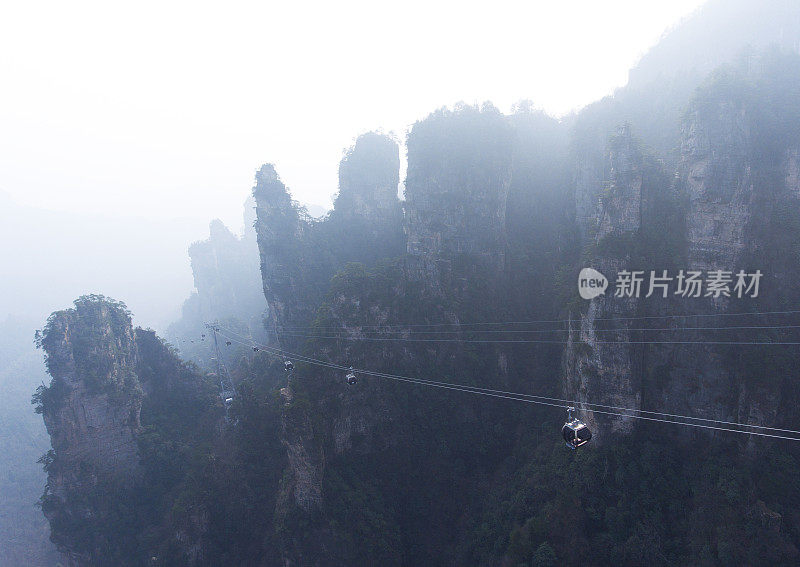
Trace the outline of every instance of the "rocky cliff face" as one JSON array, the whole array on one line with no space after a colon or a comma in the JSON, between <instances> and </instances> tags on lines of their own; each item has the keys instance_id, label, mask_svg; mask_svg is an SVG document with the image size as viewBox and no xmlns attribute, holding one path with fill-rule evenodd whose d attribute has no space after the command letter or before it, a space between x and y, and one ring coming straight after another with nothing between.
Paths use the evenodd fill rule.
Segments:
<instances>
[{"instance_id":1,"label":"rocky cliff face","mask_svg":"<svg viewBox=\"0 0 800 567\"><path fill-rule=\"evenodd\" d=\"M793 140L777 123L796 120L779 101L755 94L772 83L766 63L759 72L720 74L697 93L683 120L680 158L673 173L664 162L649 162L634 150L629 129L611 140L607 166L587 168L580 158L576 186L577 218L583 225L586 266L595 267L611 279L622 270L644 271L639 297L614 297L613 279L606 294L590 301L575 325L565 355L566 392L580 401L583 390L591 393L584 398L602 404L685 413L708 418L762 424L778 422L781 411L779 397L769 393L747 360L761 356L751 347L735 354L722 345L688 343L744 340L746 335L729 332L686 332L681 327L724 325L726 320L712 315L770 309L771 298L738 297L734 287L738 270L771 272L771 278L784 279L796 267L771 264L774 258L787 256L787 242L778 237L789 210L795 206ZM700 272L705 285L712 271L723 270L731 275L727 293L716 295L704 288L698 297L685 297L677 293L676 277L681 270ZM650 271L669 270L673 285L667 297L647 297ZM633 326L645 329L631 333L625 329ZM762 287L776 280L761 279ZM607 178L599 177L600 171L608 171ZM597 203L593 214L589 203ZM791 293L786 285L781 294Z\"/></svg>"},{"instance_id":2,"label":"rocky cliff face","mask_svg":"<svg viewBox=\"0 0 800 567\"><path fill-rule=\"evenodd\" d=\"M394 257L402 252L404 241L402 230L402 212L397 194L399 170L399 150L396 142L383 135L371 133L361 136L341 161L339 172L339 190L334 209L328 216L318 221L311 218L294 202L272 166L264 165L257 175L254 190L257 218L256 227L260 252L264 290L272 317L271 330L276 330L282 347L288 349L305 342L294 328L311 324L330 289L333 275L352 261L371 266L379 259ZM314 382L322 380L326 383L339 377L314 372L308 379L313 383L292 381L282 391L286 404L282 419L282 439L288 458L288 466L278 496L276 516L285 527L293 524L298 513L315 517L325 513L324 486L327 458L319 423L319 411L306 405ZM314 522L313 529L304 535L293 533L282 542L284 559L287 565L308 561L307 556L322 557L326 546L338 548L329 530Z\"/></svg>"},{"instance_id":3,"label":"rocky cliff face","mask_svg":"<svg viewBox=\"0 0 800 567\"><path fill-rule=\"evenodd\" d=\"M89 564L94 556L91 547L81 549L68 540L59 527L74 521L90 521L98 511L93 509L84 495L91 494L99 485L112 484L131 486L141 474L137 437L141 427L140 420L142 394L136 374L138 359L135 336L128 313L122 305L105 302L103 298L92 296L76 302L75 308L55 313L51 316L44 332L37 338L45 352L48 371L52 377L50 387L37 391L37 400L53 447L45 462L48 478L42 508L51 525L52 538L71 564Z\"/></svg>"},{"instance_id":4,"label":"rocky cliff face","mask_svg":"<svg viewBox=\"0 0 800 567\"><path fill-rule=\"evenodd\" d=\"M705 275L714 270L736 271L746 266L745 254L747 246L758 245L752 232L752 222L758 214L756 209L750 120L743 101L724 96L712 96L707 102L700 96L686 115L682 129L681 155L676 176L685 195L686 270L700 271ZM712 419L749 422L755 416L741 414L738 407L751 397L738 389L746 380L727 363L724 347L697 344L650 348L647 352L648 365L668 369L666 381L661 381L659 392L648 392L649 404L656 404L671 413L680 413L679 408L691 408L691 414ZM750 309L747 298L732 301L725 296L676 299L672 302L672 313L700 314L704 317L672 321L669 326L696 326L700 323L720 320L707 317L713 314ZM696 334L696 340L736 340L729 334ZM663 333L656 340L674 340L675 334ZM761 418L751 423L765 424Z\"/></svg>"},{"instance_id":5,"label":"rocky cliff face","mask_svg":"<svg viewBox=\"0 0 800 567\"><path fill-rule=\"evenodd\" d=\"M513 147L513 130L503 116L493 108L486 108L482 111L466 107L455 113L439 112L416 124L409 135L408 146L409 165L406 183L405 224L408 238L407 251L412 256L425 258L427 266L434 266L438 262L448 264L458 255L466 255L495 270L502 271L505 265L506 243L506 205L511 178ZM477 139L471 138L477 130L481 133Z\"/></svg>"},{"instance_id":6,"label":"rocky cliff face","mask_svg":"<svg viewBox=\"0 0 800 567\"><path fill-rule=\"evenodd\" d=\"M606 293L591 300L585 313L581 313L569 335L565 358L565 396L583 402L594 400L598 404L639 409L641 401L637 347L630 343L632 336L629 327L635 327L630 318L637 313L638 300L633 294L617 297L611 279ZM631 270L632 252L628 245L640 236L643 201L643 186L653 181L645 178L644 159L628 127L622 127L609 143L607 163L608 179L598 178L596 171L579 170L577 198L585 202L594 200L596 204L594 214L585 213L580 220L582 234L591 235L587 246L592 252L588 267L592 267L609 278L624 270ZM609 419L590 413L585 416L588 423L599 433L597 441L602 442L606 432L630 431L633 425L628 418ZM598 421L611 427L600 427Z\"/></svg>"},{"instance_id":7,"label":"rocky cliff face","mask_svg":"<svg viewBox=\"0 0 800 567\"><path fill-rule=\"evenodd\" d=\"M183 303L181 319L170 325L166 335L180 349L182 356L195 362L204 368L214 369L215 365L212 359L214 352L210 341L201 341L205 323L216 321L243 334L261 342L267 337L264 328L267 307L262 287L255 230L255 202L251 196L245 204L245 230L241 237L234 234L218 219L210 223L208 239L194 242L188 249L196 291Z\"/></svg>"},{"instance_id":8,"label":"rocky cliff face","mask_svg":"<svg viewBox=\"0 0 800 567\"><path fill-rule=\"evenodd\" d=\"M341 160L339 167L339 192L335 201L332 216L344 224L355 223L359 226L351 228L357 231L367 230L371 237L380 241L394 234L402 224L402 211L398 197L398 189L400 164L398 144L389 137L374 132L361 135Z\"/></svg>"},{"instance_id":9,"label":"rocky cliff face","mask_svg":"<svg viewBox=\"0 0 800 567\"><path fill-rule=\"evenodd\" d=\"M774 67L754 55L748 69L738 74L727 71L699 91L687 114L682 130L681 158L677 174L686 194L687 265L692 270L733 272L730 296L702 297L681 306L685 312L705 315L707 321L721 321L707 318L709 314L772 310L794 292L788 281L797 268L787 247L791 247L794 213L787 213L798 205L793 185L792 147L795 139L778 123L793 124L798 118L780 102L782 96L789 96L789 89L775 86ZM768 368L755 369L747 361L756 358L777 361L783 356L774 346L769 354L747 345L735 354L725 347L710 345L690 345L676 348L669 361L670 380L661 403L668 408L691 407L695 415L763 425L779 423L791 406L788 397L777 395L776 384L766 385L763 374ZM739 297L733 288L738 270L763 272L757 297ZM744 337L727 333L715 339L733 341ZM774 89L785 92L773 98L765 93ZM738 324L753 323L753 319L733 318ZM759 340L781 340L766 335ZM772 324L756 318L761 325Z\"/></svg>"},{"instance_id":10,"label":"rocky cliff face","mask_svg":"<svg viewBox=\"0 0 800 567\"><path fill-rule=\"evenodd\" d=\"M503 270L506 247L505 204L509 188L513 151L513 132L506 118L492 109L467 109L435 115L415 126L409 140L409 172L404 220L410 255L390 262L403 236L375 246L376 238L399 228L400 210L396 195L397 167L396 146L376 137L361 137L340 166L340 193L330 217L317 225L302 219L271 168L255 188L259 217L259 239L264 265L292 265L297 277L287 283L285 274L265 269L264 284L271 310L290 324L312 320L315 338L303 342L320 358L343 367L350 365L395 372L432 367L455 369L462 354L462 346L391 343L392 337L412 338L412 331L403 322L425 320L455 323L463 316L480 316L460 309L459 302L469 303L475 294L485 292L483 309L490 311L505 282ZM397 543L390 538L394 525L377 531L368 518L393 514L394 508L381 509L381 500L359 502L346 500L365 488L341 477L349 472L347 462L354 458L377 467L383 454L402 460L409 457L412 425L405 424L410 416L396 397L408 394L383 380L360 375L357 387L345 384L343 372L312 366L295 375L286 389L282 431L289 461L278 504L278 515L292 537L283 541L285 564L303 564L341 553L348 561L397 563ZM341 544L351 528L338 525L341 506L357 508L346 523L356 523L374 548L360 559ZM305 265L330 250L327 280L319 279L315 293L327 292L313 300L304 292L314 281L293 265ZM473 372L500 369L498 381L507 380L507 356L486 347L487 360L474 366ZM346 255L328 243L311 252L308 247L317 234L339 234L338 229L355 229L341 241ZM450 429L466 423L483 429L471 402L456 411ZM364 260L363 249L385 260L380 265L346 264L344 260ZM394 330L375 341L371 325L392 325ZM367 484L399 482L388 469ZM299 514L312 523L302 536L293 529ZM342 336L342 341L325 340L325 335ZM282 251L277 241L279 230L284 237ZM302 305L307 311L301 310L287 305ZM475 133L487 134L475 140Z\"/></svg>"},{"instance_id":11,"label":"rocky cliff face","mask_svg":"<svg viewBox=\"0 0 800 567\"><path fill-rule=\"evenodd\" d=\"M164 475L174 474L162 459L154 468L153 453L155 448L175 434L175 425L183 430L185 423L173 424L162 412L173 411L177 419L188 408L195 412L193 427L199 440L207 437L209 424L219 419L214 393L192 367L187 366L151 331L133 328L130 315L124 304L99 296L84 296L75 301L74 308L56 312L50 317L44 330L37 334L37 344L44 350L47 368L52 378L50 385L38 389L34 399L51 439L52 449L43 459L48 478L41 506L51 525L52 539L71 566L108 563L115 554L122 554L126 561L134 561L138 550L120 526L117 508L119 501L128 501L132 517L126 520L128 528L146 518L133 511L148 506L144 493L164 490ZM160 479L154 485L154 474Z\"/></svg>"},{"instance_id":12,"label":"rocky cliff face","mask_svg":"<svg viewBox=\"0 0 800 567\"><path fill-rule=\"evenodd\" d=\"M54 450L66 469L75 470L89 464L93 474L121 479L133 478L139 466L135 439L140 427L141 394L136 373L138 362L135 335L128 316L118 307L91 300L77 303L75 309L58 312L49 320L46 339L42 343L46 353L48 370L53 378L49 399L53 401L43 405L43 416ZM58 492L58 482L50 487Z\"/></svg>"},{"instance_id":13,"label":"rocky cliff face","mask_svg":"<svg viewBox=\"0 0 800 567\"><path fill-rule=\"evenodd\" d=\"M404 218L397 197L398 154L395 142L376 133L360 137L340 163L340 192L330 216L314 221L297 205L271 165L263 166L256 176L256 230L265 295L282 348L300 354L290 375L269 348L242 358L240 391L223 426L220 405L199 376L151 332L133 329L123 307L99 298L82 298L74 309L54 314L41 340L54 381L37 395L56 449L45 459L51 484L43 503L60 545L77 564L113 563L120 557L171 564L364 565L511 565L554 562L573 564L746 564L762 554L790 564L797 556L796 454L759 444L760 460L747 459L733 441L689 436L690 428L650 427L623 417L582 412L596 436L585 452L566 453L558 436L562 409L462 391L455 384L622 407L779 426L798 420L795 387L800 360L794 349L756 350L705 344L711 332L691 328L693 316L714 317L758 310L791 309L800 298L794 284L800 277L800 236L799 67L796 83L782 89L778 72L764 91L795 93L784 99L722 81L700 92L685 114L680 156L654 157L637 140L636 126L622 127L598 149L582 139L573 144L574 183L563 181L567 151L543 151L550 133L566 135L559 125L528 113L506 117L490 107L438 111L411 131ZM649 271L739 269L768 273L757 301L721 298L648 295ZM228 275L234 235L214 224L211 241L193 248L198 290L212 289ZM572 267L593 267L612 279L605 294L577 305ZM642 270L641 288L616 295L615 275ZM136 525L121 525L109 503L135 503ZM792 332L758 327L756 340L776 340ZM743 330L725 328L719 341L753 338ZM349 386L343 376L352 364L358 383ZM775 487L760 479L762 470L772 471ZM544 325L570 317L569 329ZM748 536L764 546L739 549ZM107 450L114 439L123 443L119 453Z\"/></svg>"},{"instance_id":14,"label":"rocky cliff face","mask_svg":"<svg viewBox=\"0 0 800 567\"><path fill-rule=\"evenodd\" d=\"M218 219L210 224L209 239L192 244L189 249L189 254L201 312L213 318L236 317L247 322L265 308L263 296L259 285L260 275L257 259L257 246L253 229L247 230L243 238L238 238Z\"/></svg>"},{"instance_id":15,"label":"rocky cliff face","mask_svg":"<svg viewBox=\"0 0 800 567\"><path fill-rule=\"evenodd\" d=\"M752 173L752 146L748 113L742 101L721 99L692 110L683 128L680 174L685 181L685 188L689 201L687 216L687 239L689 243L688 260L692 267L699 270L728 269L738 265L746 244L747 231L753 214L754 192Z\"/></svg>"},{"instance_id":16,"label":"rocky cliff face","mask_svg":"<svg viewBox=\"0 0 800 567\"><path fill-rule=\"evenodd\" d=\"M253 194L256 201L256 228L258 239L263 288L270 310L270 317L273 322L284 320L288 313L298 313L302 311L302 297L298 294L292 294L291 290L299 290L303 268L292 262L291 246L304 237L306 226L311 223L310 219L301 217L301 213L292 201L287 189L271 164L264 164L257 174Z\"/></svg>"},{"instance_id":17,"label":"rocky cliff face","mask_svg":"<svg viewBox=\"0 0 800 567\"><path fill-rule=\"evenodd\" d=\"M400 253L403 244L399 200L397 196L397 181L399 173L399 150L396 142L385 136L373 133L361 136L342 160L340 167L339 193L334 209L328 217L316 222L295 203L272 165L264 165L258 173L253 193L256 200L256 230L258 237L264 293L271 309L273 325L281 326L308 322L316 305L320 302L334 273L348 262L372 263L380 258L392 257Z\"/></svg>"}]
</instances>

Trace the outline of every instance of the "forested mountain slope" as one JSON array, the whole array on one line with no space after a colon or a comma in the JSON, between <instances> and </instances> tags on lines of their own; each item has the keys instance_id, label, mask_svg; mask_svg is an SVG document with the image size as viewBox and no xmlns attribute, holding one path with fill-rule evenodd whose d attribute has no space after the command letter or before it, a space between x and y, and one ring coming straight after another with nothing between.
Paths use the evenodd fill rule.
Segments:
<instances>
[{"instance_id":1,"label":"forested mountain slope","mask_svg":"<svg viewBox=\"0 0 800 567\"><path fill-rule=\"evenodd\" d=\"M124 305L93 295L52 316L40 337L53 381L36 396L53 442L43 506L59 546L73 564L320 565L793 565L800 559L798 444L792 441L631 418L599 412L597 406L695 416L705 425L725 422L794 429L800 421L796 384L800 362L797 345L796 318L800 255L800 55L766 23L746 58L730 49L681 77L666 60L670 40L643 60L627 88L562 122L524 109L507 116L489 104L437 110L411 127L406 143L408 163L403 202L398 199L399 145L389 137L375 132L359 137L340 162L339 193L331 214L314 220L295 201L272 164L261 166L255 179L255 233L268 318L262 342L221 323L217 331L237 388L226 419L214 378L181 361L154 333L133 328ZM728 286L728 293L646 293L617 293L613 276L626 272L695 273L761 274L758 291ZM454 384L575 401L595 435L591 445L569 452L559 435L566 404L540 405L452 389ZM576 289L578 273L589 266L613 279L606 294L583 300ZM784 32L791 35L792 6L777 2L768 9L787 16ZM689 31L721 10L719 2L686 24ZM344 379L352 365L357 383ZM414 380L437 380L448 389Z\"/></svg>"}]
</instances>

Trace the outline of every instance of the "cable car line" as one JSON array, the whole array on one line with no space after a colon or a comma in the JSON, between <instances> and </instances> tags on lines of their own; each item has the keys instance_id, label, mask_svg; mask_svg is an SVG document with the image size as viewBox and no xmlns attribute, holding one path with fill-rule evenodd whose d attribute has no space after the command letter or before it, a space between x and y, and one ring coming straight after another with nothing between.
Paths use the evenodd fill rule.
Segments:
<instances>
[{"instance_id":1,"label":"cable car line","mask_svg":"<svg viewBox=\"0 0 800 567\"><path fill-rule=\"evenodd\" d=\"M686 420L691 420L759 429L792 433L800 435L800 430L783 429L779 428L714 419L690 416L615 406L558 398L498 390L476 386L460 384L454 386L482 392L493 393L553 402L560 402L559 407L567 407L567 405L578 405L630 412L671 417ZM359 370L360 373L381 377L411 379L425 384L453 386L454 384L445 382L439 382L431 380L401 376L373 371ZM298 355L294 356L305 358L313 363L321 363L325 362ZM332 366L343 371L345 366ZM331 363L324 363L330 367ZM247 346L247 343L239 343Z\"/></svg>"},{"instance_id":2,"label":"cable car line","mask_svg":"<svg viewBox=\"0 0 800 567\"><path fill-rule=\"evenodd\" d=\"M285 354L282 359L287 380L287 386L291 383L291 379L293 374L294 366L293 362ZM281 336L278 327L277 320L277 316L271 314L273 325L273 329L279 349L282 350L283 343L281 340Z\"/></svg>"},{"instance_id":3,"label":"cable car line","mask_svg":"<svg viewBox=\"0 0 800 567\"><path fill-rule=\"evenodd\" d=\"M595 318L594 321L621 321L640 320L669 319L693 317L697 318L718 317L749 316L800 314L800 310L781 310L781 311L708 313L702 314L681 314L661 315ZM456 322L440 323L418 324L374 325L365 325L360 328L402 328L437 327L458 326L458 327L537 324L566 324L578 321L578 319L527 320L472 323L460 323ZM283 327L284 331L289 330L323 329L325 327L301 326Z\"/></svg>"},{"instance_id":4,"label":"cable car line","mask_svg":"<svg viewBox=\"0 0 800 567\"><path fill-rule=\"evenodd\" d=\"M222 360L221 352L219 348L217 334L224 334L220 331L220 327L214 324L206 323L204 326L212 332L217 371L217 378L219 379L220 391L220 396L223 401L225 409L225 417L226 421L230 421L230 408L234 399L238 395L231 376L226 366ZM201 335L204 339L205 334ZM226 344L230 344L229 340Z\"/></svg>"},{"instance_id":5,"label":"cable car line","mask_svg":"<svg viewBox=\"0 0 800 567\"><path fill-rule=\"evenodd\" d=\"M492 344L497 343L510 344L558 344L565 345L570 343L564 340L534 339L443 339L419 338L389 337L353 337L284 333L285 336L291 336L300 338L357 341L384 341L407 342L462 343L481 343ZM795 346L800 345L800 341L709 341L687 340L682 341L674 340L643 340L609 341L599 340L601 341L592 341L592 344L674 344L731 345L737 346L758 345Z\"/></svg>"},{"instance_id":6,"label":"cable car line","mask_svg":"<svg viewBox=\"0 0 800 567\"><path fill-rule=\"evenodd\" d=\"M712 331L735 330L767 330L790 329L799 329L800 325L731 325L724 326L656 328L646 327L622 327L614 329L593 329L593 332L616 332L625 331L664 332L687 331ZM454 334L471 333L494 334L502 333L517 334L526 333L531 334L554 333L567 333L570 329L562 328L552 329L498 329L476 330L446 330L442 331L436 330L427 331L423 330L410 330L416 334ZM408 329L398 327L396 331L388 330L387 333L399 333L408 331ZM324 328L308 328L313 331L318 331ZM357 327L362 330L369 329L369 326ZM338 328L327 328L330 330L342 330L342 326ZM374 333L383 332L381 330L369 331ZM299 331L289 331L295 333Z\"/></svg>"},{"instance_id":7,"label":"cable car line","mask_svg":"<svg viewBox=\"0 0 800 567\"><path fill-rule=\"evenodd\" d=\"M732 425L775 431L780 431L800 435L800 430L783 429L774 427L756 425L722 420L675 414L600 404L543 396L498 390L476 386L456 384L460 387L468 388L486 392L496 393L564 403L574 405L578 404L588 406L630 412L634 412L690 420L702 421L713 423ZM400 376L383 373L376 373L372 371L376 376L402 378L409 378L404 376ZM427 383L453 385L449 383L417 378L413 378ZM230 330L228 332L235 334L241 339L248 339ZM324 362L314 359L307 359L316 362ZM359 371L363 374L368 371ZM240 343L248 347L245 343ZM299 357L302 355L294 355Z\"/></svg>"},{"instance_id":8,"label":"cable car line","mask_svg":"<svg viewBox=\"0 0 800 567\"><path fill-rule=\"evenodd\" d=\"M423 385L511 400L554 407L565 408L570 407L563 404L546 402L527 398L516 395L506 395L482 391L469 387L444 383L438 383L421 379L392 375L363 370L356 370L360 373L371 376L387 378L393 380ZM800 437L795 437L708 425L638 415L600 410L589 407L583 407L585 411L606 415L636 419L696 427L712 430L739 433L787 440L800 441ZM300 356L296 356L292 353L282 353L294 356L299 360L313 364L340 370L349 370L350 368ZM735 423L740 427L762 428L762 426ZM587 406L590 404L576 401L574 405ZM763 427L765 429L778 431L778 429ZM686 419L705 419L703 418L693 418L687 416ZM788 430L796 433L800 436L800 431ZM277 357L277 353L266 351ZM640 411L633 409L627 409L633 412Z\"/></svg>"},{"instance_id":9,"label":"cable car line","mask_svg":"<svg viewBox=\"0 0 800 567\"><path fill-rule=\"evenodd\" d=\"M712 423L723 423L743 428L760 429L785 432L800 435L800 431L776 428L686 416L626 408L576 401L571 401L569 405L552 401L544 401L545 399L554 400L558 399L499 391L464 385L433 381L366 370L356 370L356 372L366 375L452 390L554 407L567 408L571 405L582 406L585 411L606 415L696 427L705 429L738 433L788 440L800 441L800 437L794 437L770 433L695 423L682 420L706 421ZM351 367L347 367L307 357L294 353L282 352L272 347L261 346L264 351L277 357L290 356L298 360L312 364L339 370L353 371ZM645 416L636 414L644 413L675 417L681 420L674 420ZM625 413L596 409L596 407L605 407L633 413ZM245 346L250 345L232 337L225 337Z\"/></svg>"}]
</instances>

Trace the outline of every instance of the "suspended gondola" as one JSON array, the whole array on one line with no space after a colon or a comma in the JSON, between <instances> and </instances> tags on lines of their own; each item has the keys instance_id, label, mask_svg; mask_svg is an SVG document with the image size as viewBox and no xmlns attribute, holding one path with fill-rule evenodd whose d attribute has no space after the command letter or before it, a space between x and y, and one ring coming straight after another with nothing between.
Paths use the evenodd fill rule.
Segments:
<instances>
[{"instance_id":1,"label":"suspended gondola","mask_svg":"<svg viewBox=\"0 0 800 567\"><path fill-rule=\"evenodd\" d=\"M567 408L568 413L568 417L562 429L562 436L568 448L574 450L584 445L590 441L592 437L592 433L586 424L573 416L574 407Z\"/></svg>"},{"instance_id":2,"label":"suspended gondola","mask_svg":"<svg viewBox=\"0 0 800 567\"><path fill-rule=\"evenodd\" d=\"M346 381L348 385L354 385L356 384L358 380L356 374L355 374L352 366L351 366L348 371L346 375Z\"/></svg>"}]
</instances>

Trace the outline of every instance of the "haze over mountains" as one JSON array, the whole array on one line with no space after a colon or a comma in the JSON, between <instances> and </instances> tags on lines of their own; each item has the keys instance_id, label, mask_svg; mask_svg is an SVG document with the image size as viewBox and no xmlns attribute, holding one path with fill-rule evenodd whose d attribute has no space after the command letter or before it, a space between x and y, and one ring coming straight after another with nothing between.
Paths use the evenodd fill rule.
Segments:
<instances>
[{"instance_id":1,"label":"haze over mountains","mask_svg":"<svg viewBox=\"0 0 800 567\"><path fill-rule=\"evenodd\" d=\"M208 343L189 348L206 318L230 317L246 335L265 342L274 326L293 329L324 323L357 336L360 325L386 321L412 325L440 314L449 324L511 311L540 319L574 314L584 336L597 332L602 315L638 314L649 306L596 301L589 311L562 300L571 290L570 269L580 254L609 269L642 258L671 262L764 261L777 282L762 304L779 310L796 300L788 284L796 267L785 252L794 246L797 154L793 134L782 129L795 124L797 56L800 52L800 5L787 1L752 2L716 0L668 35L631 70L629 86L560 121L536 112L500 113L490 106L436 112L411 131L405 217L394 197L403 147L372 133L346 154L337 210L320 222L304 218L273 168L260 168L255 184L260 198L259 248L254 232L239 240L239 228L193 219L146 221L122 215L80 215L18 206L0 192L0 240L9 270L0 279L0 321L10 339L0 358L0 382L5 392L3 451L9 466L0 491L16 495L0 513L2 523L25 517L18 540L30 539L0 559L12 566L28 551L31 564L53 552L39 546L44 527L36 510L16 511L39 497L44 477L31 472L47 445L39 416L30 412L29 396L44 378L38 353L31 354L32 330L80 295L97 292L126 302L137 325L166 330L183 357L214 371ZM210 423L224 414L212 388L146 331L136 330L117 307L87 299L76 312L62 311L54 320L75 325L61 344L89 368L84 376L53 370L51 378L78 386L66 406L115 410L112 394L124 395L121 407L142 417L130 434L143 452L126 456L132 476L147 475L174 510L149 501L145 509L159 524L125 525L127 542L81 538L85 519L70 500L98 488L76 473L67 483L53 471L73 468L70 443L53 443L65 460L50 460L52 509L59 545L77 565L143 556L157 550L159 557L245 563L262 554L275 562L336 554L340 563L362 561L408 564L437 560L492 565L504 560L536 565L588 560L558 533L574 521L587 528L582 543L610 562L659 564L665 558L713 564L767 557L789 564L798 558L796 455L767 451L755 465L737 448L714 456L710 464L691 458L698 446L671 448L662 462L657 442L632 437L571 463L527 429L532 422L553 425L546 414L509 415L476 403L442 409L441 401L364 383L352 399L305 368L279 398L285 375L268 357L253 355L248 345L232 344L225 357L243 391L239 432L216 438ZM517 388L550 387L564 365L563 391L578 399L694 409L767 422L793 419L790 377L781 371L797 362L793 354L763 360L716 349L642 350L596 345L536 347L532 354L513 349L442 349L438 358L425 349L333 347L298 337L292 343L335 362L465 377L479 383L499 377ZM97 379L80 348L100 329L130 341L123 353L100 341L97 351L137 375L132 387L117 370L104 374L109 390L98 395L86 380ZM52 400L42 404L54 435L88 431ZM587 421L604 435L632 432L629 421ZM591 483L600 464L617 476L607 492ZM663 491L627 491L642 476L659 479ZM727 519L725 528L704 531L701 520L709 511ZM96 502L92 511L115 527L119 512ZM423 471L403 467L412 461L444 472L432 485ZM208 428L189 432L180 421L201 417ZM755 532L769 550L741 546ZM732 237L744 218L753 237ZM711 479L708 485L688 486L686 475ZM561 483L571 486L579 504L557 491ZM692 512L684 525L672 501ZM640 204L643 217L625 213L630 204ZM638 360L651 360L654 372L641 372ZM93 465L103 470L107 455L99 451ZM116 432L119 421L92 423ZM274 310L263 320L264 293ZM756 380L766 368L778 382ZM627 327L609 330L630 341ZM450 499L430 504L440 490ZM526 484L531 477L543 488L538 492ZM193 273L186 250L193 241ZM390 262L407 252L403 267ZM699 388L691 377L710 377ZM692 499L706 489L707 501Z\"/></svg>"}]
</instances>

